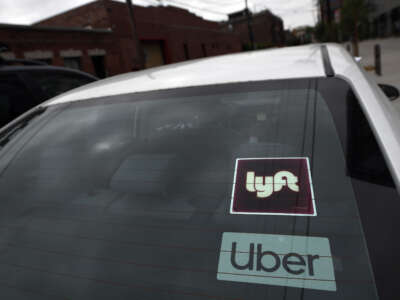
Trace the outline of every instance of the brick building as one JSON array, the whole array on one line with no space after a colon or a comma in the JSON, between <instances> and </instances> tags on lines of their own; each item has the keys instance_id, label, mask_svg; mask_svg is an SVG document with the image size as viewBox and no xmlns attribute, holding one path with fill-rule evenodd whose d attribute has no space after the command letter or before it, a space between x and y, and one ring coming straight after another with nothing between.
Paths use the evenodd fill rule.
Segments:
<instances>
[{"instance_id":1,"label":"brick building","mask_svg":"<svg viewBox=\"0 0 400 300\"><path fill-rule=\"evenodd\" d=\"M126 3L109 0L97 0L38 22L30 26L0 24L0 42L5 43L11 50L0 55L10 58L22 58L42 60L54 65L76 68L103 77L127 72L138 69L137 48L134 42L128 9ZM226 24L204 20L183 9L167 6L157 6L143 7L135 5L134 10L138 37L141 42L146 58L146 67L150 67L192 59L242 51L243 37L240 32L230 30ZM269 32L265 32L264 36L268 36Z\"/></svg>"},{"instance_id":2,"label":"brick building","mask_svg":"<svg viewBox=\"0 0 400 300\"><path fill-rule=\"evenodd\" d=\"M79 68L87 72L101 76L106 75L113 75L131 71L137 68L137 57L135 45L133 41L129 13L125 3L108 0L98 0L41 21L31 26L0 24L0 41L8 46L11 50L1 55L7 58L22 58L43 60L51 64ZM135 14L138 36L141 41L146 57L146 67L182 61L197 58L241 51L241 44L238 36L230 32L219 23L207 21L190 13L185 10L173 7L147 7L135 6Z\"/></svg>"},{"instance_id":3,"label":"brick building","mask_svg":"<svg viewBox=\"0 0 400 300\"><path fill-rule=\"evenodd\" d=\"M242 44L242 48L246 49L250 47L249 26L248 28L247 14L250 14L250 26L251 26L254 38L254 42L257 48L264 48L274 46L283 46L285 39L284 27L282 19L272 14L268 9L254 14L245 9L241 11L230 14L229 17L228 25L230 29L234 34L238 34Z\"/></svg>"},{"instance_id":4,"label":"brick building","mask_svg":"<svg viewBox=\"0 0 400 300\"><path fill-rule=\"evenodd\" d=\"M113 74L121 73L120 62L118 56L119 50L114 48L112 32L107 29L92 29L52 27L46 28L18 25L0 24L0 41L8 46L9 50L0 54L2 57L8 59L16 59L14 58L40 60L52 65L78 68L87 72L100 75ZM98 68L97 73L94 67Z\"/></svg>"}]
</instances>

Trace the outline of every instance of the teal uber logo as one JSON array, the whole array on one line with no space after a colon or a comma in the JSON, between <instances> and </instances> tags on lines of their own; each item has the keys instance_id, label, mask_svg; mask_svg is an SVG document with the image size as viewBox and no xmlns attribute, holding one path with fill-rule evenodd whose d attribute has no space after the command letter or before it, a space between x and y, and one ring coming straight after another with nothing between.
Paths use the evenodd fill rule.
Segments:
<instances>
[{"instance_id":1,"label":"teal uber logo","mask_svg":"<svg viewBox=\"0 0 400 300\"><path fill-rule=\"evenodd\" d=\"M220 252L217 279L220 280L293 287L331 291L336 291L336 284L332 257L328 238L264 234L238 233L225 232L223 235Z\"/></svg>"}]
</instances>

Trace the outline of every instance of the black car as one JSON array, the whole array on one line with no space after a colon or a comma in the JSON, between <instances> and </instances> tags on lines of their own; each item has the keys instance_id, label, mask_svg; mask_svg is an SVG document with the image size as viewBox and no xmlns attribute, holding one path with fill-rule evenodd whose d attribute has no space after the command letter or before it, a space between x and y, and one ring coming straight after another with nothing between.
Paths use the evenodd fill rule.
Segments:
<instances>
[{"instance_id":1,"label":"black car","mask_svg":"<svg viewBox=\"0 0 400 300\"><path fill-rule=\"evenodd\" d=\"M76 70L59 67L50 66L38 61L15 60L11 61L5 61L0 58L0 127L6 124L31 108L57 95L72 89L90 83L99 79L89 74Z\"/></svg>"}]
</instances>

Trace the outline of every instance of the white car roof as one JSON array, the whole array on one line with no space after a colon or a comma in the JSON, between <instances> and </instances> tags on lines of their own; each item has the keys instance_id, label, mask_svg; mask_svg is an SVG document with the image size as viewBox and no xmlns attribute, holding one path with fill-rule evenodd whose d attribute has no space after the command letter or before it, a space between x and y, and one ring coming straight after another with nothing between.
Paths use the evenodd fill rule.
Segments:
<instances>
[{"instance_id":1,"label":"white car roof","mask_svg":"<svg viewBox=\"0 0 400 300\"><path fill-rule=\"evenodd\" d=\"M326 76L321 55L321 45L312 45L264 50L218 56L169 65L116 76L90 84L63 94L50 101L48 105L84 99L122 94L178 88L196 86L241 82L297 78L317 77Z\"/></svg>"}]
</instances>

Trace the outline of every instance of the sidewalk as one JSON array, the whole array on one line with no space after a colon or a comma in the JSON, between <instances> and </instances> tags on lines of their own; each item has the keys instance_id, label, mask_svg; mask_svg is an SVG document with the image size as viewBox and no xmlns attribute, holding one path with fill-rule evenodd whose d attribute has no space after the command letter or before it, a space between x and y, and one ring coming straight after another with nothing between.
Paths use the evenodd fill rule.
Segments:
<instances>
[{"instance_id":1,"label":"sidewalk","mask_svg":"<svg viewBox=\"0 0 400 300\"><path fill-rule=\"evenodd\" d=\"M395 86L400 89L400 38L388 38L386 39L368 40L360 42L360 55L362 58L361 62L363 66L374 66L374 48L375 44L381 44L382 69L382 76L377 76L373 70L368 73L371 73L377 82L382 83L390 84Z\"/></svg>"},{"instance_id":2,"label":"sidewalk","mask_svg":"<svg viewBox=\"0 0 400 300\"><path fill-rule=\"evenodd\" d=\"M374 66L374 48L375 44L381 44L382 72L382 76L376 75L374 70L366 72L378 83L389 84L395 86L400 90L400 37L392 38L381 39L371 40L362 41L359 46L360 51L360 55L362 58L361 63L364 67L369 65L369 67ZM393 102L393 103L400 113L400 98Z\"/></svg>"}]
</instances>

